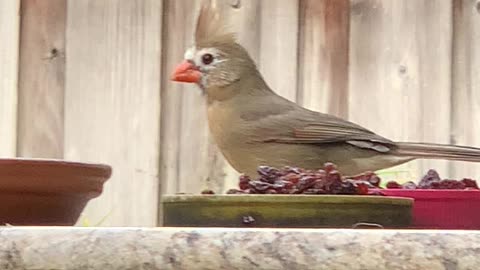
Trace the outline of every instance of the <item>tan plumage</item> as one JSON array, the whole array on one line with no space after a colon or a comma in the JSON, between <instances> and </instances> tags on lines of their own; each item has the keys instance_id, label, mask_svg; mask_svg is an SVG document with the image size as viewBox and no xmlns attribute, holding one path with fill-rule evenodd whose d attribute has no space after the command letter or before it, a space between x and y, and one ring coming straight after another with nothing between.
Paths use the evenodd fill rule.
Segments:
<instances>
[{"instance_id":1,"label":"tan plumage","mask_svg":"<svg viewBox=\"0 0 480 270\"><path fill-rule=\"evenodd\" d=\"M213 41L221 43L235 43L235 34L229 31L227 24L225 24L223 19L221 15L216 7L216 1L205 1L201 8L197 21L195 33L195 41L197 45L201 44L205 42Z\"/></svg>"},{"instance_id":2,"label":"tan plumage","mask_svg":"<svg viewBox=\"0 0 480 270\"><path fill-rule=\"evenodd\" d=\"M480 162L480 149L471 147L418 143L393 142L358 125L334 116L308 110L274 93L265 82L246 50L236 42L233 34L228 31L217 10L213 5L207 5L202 7L198 20L195 37L197 42L192 50L192 58L186 60L192 67L193 72L200 72L203 79L196 81L206 94L209 126L215 140L224 155L233 167L240 172L254 175L258 165L267 165L279 167L289 165L314 169L319 168L327 161L336 163L342 171L348 174L354 174L369 170L375 170L394 166L418 158L448 159ZM214 60L207 64L203 59L206 54L211 54Z\"/></svg>"}]
</instances>

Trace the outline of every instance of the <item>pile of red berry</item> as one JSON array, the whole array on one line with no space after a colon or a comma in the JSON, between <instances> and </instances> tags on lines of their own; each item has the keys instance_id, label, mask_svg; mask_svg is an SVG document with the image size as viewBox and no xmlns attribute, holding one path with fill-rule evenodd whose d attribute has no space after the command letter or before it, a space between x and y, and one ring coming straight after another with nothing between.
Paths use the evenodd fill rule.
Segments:
<instances>
[{"instance_id":1,"label":"pile of red berry","mask_svg":"<svg viewBox=\"0 0 480 270\"><path fill-rule=\"evenodd\" d=\"M448 189L452 190L475 189L479 189L476 181L472 179L465 178L461 180L441 179L437 171L430 169L424 177L419 181L418 185L411 181L407 182L402 185L394 181L391 181L386 184L387 189Z\"/></svg>"},{"instance_id":2,"label":"pile of red berry","mask_svg":"<svg viewBox=\"0 0 480 270\"><path fill-rule=\"evenodd\" d=\"M246 175L239 176L239 189L229 189L226 194L334 194L357 195L382 195L380 186L381 180L379 176L372 172L367 172L354 176L344 176L337 170L337 166L332 163L325 163L323 169L315 170L308 170L296 167L285 167L281 169L267 166L259 166L257 170L258 175L255 180ZM442 180L439 175L435 170L431 169L427 173L421 180L418 185L411 181L401 184L391 181L386 184L386 189L453 189L457 190L470 189L479 189L475 180L471 179L453 180L448 179ZM201 194L214 194L214 191L206 190Z\"/></svg>"},{"instance_id":3,"label":"pile of red berry","mask_svg":"<svg viewBox=\"0 0 480 270\"><path fill-rule=\"evenodd\" d=\"M332 163L325 163L323 169L317 170L307 170L295 167L286 167L279 169L267 166L261 166L257 168L258 176L256 179L252 179L248 176L244 175L240 176L239 183L239 189L232 189L227 192L229 194L341 194L360 195L369 194L369 188L374 188L379 186L380 178L373 173L366 173L360 176L351 178L343 177L337 169L336 165Z\"/></svg>"}]
</instances>

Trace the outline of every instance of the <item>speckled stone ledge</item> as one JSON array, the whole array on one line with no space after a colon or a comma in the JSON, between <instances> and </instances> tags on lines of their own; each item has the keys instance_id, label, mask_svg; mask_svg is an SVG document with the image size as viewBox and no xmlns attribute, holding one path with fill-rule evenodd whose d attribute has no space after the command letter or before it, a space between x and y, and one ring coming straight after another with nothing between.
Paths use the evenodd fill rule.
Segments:
<instances>
[{"instance_id":1,"label":"speckled stone ledge","mask_svg":"<svg viewBox=\"0 0 480 270\"><path fill-rule=\"evenodd\" d=\"M5 227L0 230L0 269L155 269L317 269L449 269L480 269L480 231L405 231L383 230L283 229L161 228L144 229L140 228L37 228Z\"/></svg>"}]
</instances>

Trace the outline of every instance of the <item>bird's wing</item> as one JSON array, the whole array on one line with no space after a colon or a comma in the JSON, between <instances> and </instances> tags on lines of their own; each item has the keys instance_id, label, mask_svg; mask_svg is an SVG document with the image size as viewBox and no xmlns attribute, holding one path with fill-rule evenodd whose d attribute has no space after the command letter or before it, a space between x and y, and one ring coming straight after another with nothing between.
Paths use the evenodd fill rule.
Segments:
<instances>
[{"instance_id":1,"label":"bird's wing","mask_svg":"<svg viewBox=\"0 0 480 270\"><path fill-rule=\"evenodd\" d=\"M303 127L299 128L293 128L292 131L291 136L283 136L267 139L267 141L283 143L296 143L317 144L328 143L343 142L362 148L366 148L378 151L379 152L389 152L394 143L368 130L352 126L348 126L349 122L342 120L334 123L330 122L324 122L318 121L310 123Z\"/></svg>"},{"instance_id":2,"label":"bird's wing","mask_svg":"<svg viewBox=\"0 0 480 270\"><path fill-rule=\"evenodd\" d=\"M356 124L334 116L308 110L295 104L284 103L280 106L271 107L265 106L264 113L260 113L265 117L256 117L256 126L263 131L268 131L261 137L256 137L264 142L288 143L301 144L317 144L343 142L357 147L371 149L380 152L388 152L394 146L393 142L362 127Z\"/></svg>"}]
</instances>

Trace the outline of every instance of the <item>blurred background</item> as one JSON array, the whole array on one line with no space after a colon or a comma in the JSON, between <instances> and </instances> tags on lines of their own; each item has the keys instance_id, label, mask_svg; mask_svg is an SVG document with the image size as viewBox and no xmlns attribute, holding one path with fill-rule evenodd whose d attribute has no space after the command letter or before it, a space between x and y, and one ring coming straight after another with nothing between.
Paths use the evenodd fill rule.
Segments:
<instances>
[{"instance_id":1,"label":"blurred background","mask_svg":"<svg viewBox=\"0 0 480 270\"><path fill-rule=\"evenodd\" d=\"M224 160L209 136L204 101L196 86L174 83L168 80L174 66L182 60L185 49L192 45L193 31L200 0L7 0L0 3L0 156L51 158L111 164L114 171L101 196L89 203L78 224L108 226L154 226L160 224L159 202L161 194L181 192L198 193L205 188L220 192L235 186L237 174ZM280 94L308 108L347 118L393 140L461 144L480 147L480 1L473 0L216 0L242 44L248 49L270 86ZM416 181L430 168L436 168L443 177L465 177L480 178L480 165L446 161L417 161L379 173L382 177Z\"/></svg>"}]
</instances>

